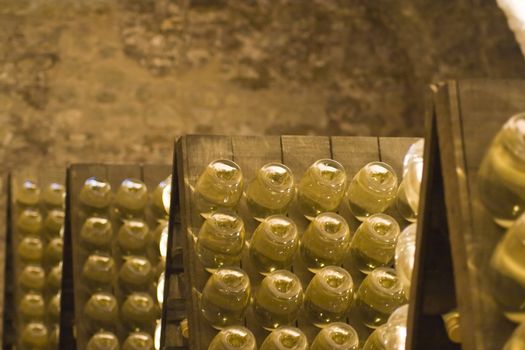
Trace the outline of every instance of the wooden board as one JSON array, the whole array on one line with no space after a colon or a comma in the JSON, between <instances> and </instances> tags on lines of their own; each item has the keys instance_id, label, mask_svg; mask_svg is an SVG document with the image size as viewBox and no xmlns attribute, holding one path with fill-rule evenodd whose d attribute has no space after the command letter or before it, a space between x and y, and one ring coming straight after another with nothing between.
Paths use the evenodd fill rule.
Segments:
<instances>
[{"instance_id":1,"label":"wooden board","mask_svg":"<svg viewBox=\"0 0 525 350\"><path fill-rule=\"evenodd\" d=\"M232 159L240 165L246 182L250 181L261 166L269 162L281 162L291 169L297 181L301 178L308 167L317 160L323 158L334 158L344 165L350 180L360 168L370 161L381 159L380 144L384 145L384 160L391 162L399 177L401 177L402 159L410 144L417 140L412 138L336 137L295 136L267 137L185 136L181 138L177 145L177 165L180 196L181 230L184 241L184 260L188 300L188 313L190 332L190 349L207 349L209 342L218 333L202 317L198 305L201 291L210 274L205 271L194 253L194 241L203 220L198 213L192 200L192 189L198 177L209 162L221 158ZM245 317L245 324L255 333L259 346L269 333L257 324L250 309ZM297 259L292 268L293 272L298 275L305 289L313 275L302 264L301 260ZM246 223L248 238L258 223L252 219L243 198L237 208ZM262 280L245 254L241 262L242 267L250 276L253 290ZM293 218L302 233L309 223L300 212L294 202L287 215ZM296 325L302 329L311 342L319 330L300 319ZM353 232L359 224L350 214L343 203L339 211L349 222ZM355 326L363 341L371 333L366 327L362 327L356 319L346 320ZM359 273L354 278L356 289L362 278ZM400 221L401 227L407 226L407 222Z\"/></svg>"}]
</instances>

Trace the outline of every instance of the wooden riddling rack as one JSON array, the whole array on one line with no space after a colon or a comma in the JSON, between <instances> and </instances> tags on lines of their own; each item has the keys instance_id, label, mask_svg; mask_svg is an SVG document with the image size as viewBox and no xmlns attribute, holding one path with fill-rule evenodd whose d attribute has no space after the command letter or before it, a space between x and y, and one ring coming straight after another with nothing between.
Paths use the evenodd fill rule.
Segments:
<instances>
[{"instance_id":1,"label":"wooden riddling rack","mask_svg":"<svg viewBox=\"0 0 525 350\"><path fill-rule=\"evenodd\" d=\"M412 291L418 291L409 318L408 349L453 349L459 346L443 346L443 335L436 331L435 325L443 312L457 304L461 318L462 348L483 350L502 349L516 325L506 319L491 296L491 287L487 274L493 249L505 231L496 225L478 197L476 185L476 178L480 163L492 140L503 124L514 114L525 111L525 81L513 80L462 80L448 82L431 87L427 119L425 172L421 195L425 202L422 206L420 220Z\"/></svg>"},{"instance_id":2,"label":"wooden riddling rack","mask_svg":"<svg viewBox=\"0 0 525 350\"><path fill-rule=\"evenodd\" d=\"M81 277L82 265L87 254L82 248L82 243L79 236L80 230L83 223L82 206L79 200L79 193L86 179L93 177L107 180L110 184L114 195L124 179L133 178L141 180L147 185L150 196L157 186L170 175L171 165L116 165L94 164L74 164L68 169L67 184L66 221L66 227L64 247L64 261L63 282L62 309L60 349L84 348L88 340L79 325L85 318L83 314L84 304L87 300L86 292L82 285ZM146 207L144 214L144 218L151 232L157 227L160 216L154 212L150 201ZM108 212L113 228L113 234L116 235L120 226L117 218L113 214ZM120 314L121 301L118 296L120 291L115 279L113 285L114 293L119 301L119 312ZM122 264L114 250L113 254L117 268ZM121 326L121 334L116 334L122 342L125 338ZM156 295L151 296L156 300Z\"/></svg>"},{"instance_id":3,"label":"wooden riddling rack","mask_svg":"<svg viewBox=\"0 0 525 350\"><path fill-rule=\"evenodd\" d=\"M17 278L25 265L16 256L17 249L21 237L18 236L16 228L16 222L19 215L23 209L16 203L17 193L18 189L24 181L29 180L33 181L39 186L41 191L47 186L53 183L65 185L65 170L51 167L41 168L42 169L30 168L17 171L13 171L9 174L6 185L7 189L7 197L6 218L5 225L6 229L5 244L5 259L3 284L4 300L2 339L2 345L4 349L10 349L20 346L17 342L23 322L18 318L17 309L20 299L23 293L18 286ZM48 210L41 201L35 208L41 212L44 221ZM45 287L43 291L45 301L46 311L50 297ZM44 243L44 250L47 242L44 237L44 227L39 234ZM45 269L46 277L49 272L49 268L42 260L42 265ZM50 323L45 320L45 324L49 327ZM50 328L47 332L51 332Z\"/></svg>"},{"instance_id":4,"label":"wooden riddling rack","mask_svg":"<svg viewBox=\"0 0 525 350\"><path fill-rule=\"evenodd\" d=\"M256 171L263 165L270 162L281 162L291 168L297 183L310 165L318 159L331 158L340 162L345 168L350 181L360 168L372 161L383 161L393 166L400 180L402 173L402 160L409 146L418 139L415 138L360 137L274 136L186 136L179 139L176 150L177 167L180 195L181 229L184 246L184 260L188 308L190 349L205 350L217 331L210 326L202 316L199 307L199 296L209 276L196 256L193 236L197 235L203 221L192 200L192 189L201 173L210 162L217 159L231 159L240 165L246 183L254 178ZM243 198L236 209L245 222L247 241L258 224L251 215ZM259 346L269 332L258 326L250 307L245 318L245 325L254 332ZM250 275L253 291L262 279L252 266L245 248L240 266ZM305 290L313 275L302 264L297 258L292 268L294 273L298 275ZM288 213L298 226L301 235L309 224L294 203ZM347 321L357 329L362 345L371 331L362 325L353 312ZM349 211L346 204L342 204L338 211L348 222L353 233L360 224ZM297 324L312 342L319 329L300 318ZM343 266L350 270L356 290L364 275L351 269L347 261ZM402 229L409 224L398 215L396 207L393 206L386 212L396 218Z\"/></svg>"}]
</instances>

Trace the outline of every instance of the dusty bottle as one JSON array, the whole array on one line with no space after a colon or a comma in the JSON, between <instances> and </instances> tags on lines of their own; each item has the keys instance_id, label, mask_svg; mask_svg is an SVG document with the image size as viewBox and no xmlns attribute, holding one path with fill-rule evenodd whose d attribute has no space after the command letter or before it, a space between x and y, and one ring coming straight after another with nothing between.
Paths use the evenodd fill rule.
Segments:
<instances>
[{"instance_id":1,"label":"dusty bottle","mask_svg":"<svg viewBox=\"0 0 525 350\"><path fill-rule=\"evenodd\" d=\"M258 271L263 274L266 274L276 270L289 268L292 264L299 247L299 240L297 227L291 219L285 216L278 215L268 217L261 222L254 232L249 247L249 253L251 260Z\"/></svg>"},{"instance_id":2,"label":"dusty bottle","mask_svg":"<svg viewBox=\"0 0 525 350\"><path fill-rule=\"evenodd\" d=\"M148 191L146 185L141 180L135 179L125 179L121 184L117 191L115 199L115 205L122 218L135 218L143 216L143 212L148 200Z\"/></svg>"},{"instance_id":3,"label":"dusty bottle","mask_svg":"<svg viewBox=\"0 0 525 350\"><path fill-rule=\"evenodd\" d=\"M395 268L399 279L403 287L406 296L409 298L410 288L413 268L414 266L416 246L416 235L417 227L415 223L406 227L399 236L396 244L395 253Z\"/></svg>"},{"instance_id":4,"label":"dusty bottle","mask_svg":"<svg viewBox=\"0 0 525 350\"><path fill-rule=\"evenodd\" d=\"M17 192L15 196L18 204L22 206L37 206L40 199L40 189L38 185L34 180L26 179L21 185L17 187Z\"/></svg>"},{"instance_id":5,"label":"dusty bottle","mask_svg":"<svg viewBox=\"0 0 525 350\"><path fill-rule=\"evenodd\" d=\"M22 330L20 338L22 346L22 349L39 350L47 350L49 342L49 333L47 328L44 323L38 322L31 322L27 324Z\"/></svg>"},{"instance_id":6,"label":"dusty bottle","mask_svg":"<svg viewBox=\"0 0 525 350\"><path fill-rule=\"evenodd\" d=\"M26 235L40 235L43 224L43 220L42 216L38 210L31 208L27 208L20 213L17 219L16 226L19 234Z\"/></svg>"},{"instance_id":7,"label":"dusty bottle","mask_svg":"<svg viewBox=\"0 0 525 350\"><path fill-rule=\"evenodd\" d=\"M406 303L406 298L401 284L394 269L381 267L374 270L364 279L359 288L356 295L356 307L365 325L370 328L376 328L385 323L394 310Z\"/></svg>"},{"instance_id":8,"label":"dusty bottle","mask_svg":"<svg viewBox=\"0 0 525 350\"><path fill-rule=\"evenodd\" d=\"M119 272L119 282L122 289L125 293L129 293L133 291L147 291L151 289L151 285L154 277L154 272L151 264L148 259L140 256L129 256L125 257L125 261Z\"/></svg>"},{"instance_id":9,"label":"dusty bottle","mask_svg":"<svg viewBox=\"0 0 525 350\"><path fill-rule=\"evenodd\" d=\"M88 212L100 212L106 210L110 204L112 199L111 185L105 180L93 177L86 180L80 192L79 196L79 200L86 208Z\"/></svg>"},{"instance_id":10,"label":"dusty bottle","mask_svg":"<svg viewBox=\"0 0 525 350\"><path fill-rule=\"evenodd\" d=\"M407 331L407 323L408 305L404 305L395 310L389 318L386 323L375 329L366 341L363 350L405 350Z\"/></svg>"},{"instance_id":11,"label":"dusty bottle","mask_svg":"<svg viewBox=\"0 0 525 350\"><path fill-rule=\"evenodd\" d=\"M215 328L220 329L241 322L250 301L250 295L251 289L249 277L244 271L238 268L222 268L214 272L208 280L203 290L200 302L201 310L205 319Z\"/></svg>"},{"instance_id":12,"label":"dusty bottle","mask_svg":"<svg viewBox=\"0 0 525 350\"><path fill-rule=\"evenodd\" d=\"M403 178L399 186L396 199L396 205L399 212L407 221L414 222L416 221L418 212L420 187L422 182L423 164L424 140L422 139L411 145L404 158L403 165Z\"/></svg>"},{"instance_id":13,"label":"dusty bottle","mask_svg":"<svg viewBox=\"0 0 525 350\"><path fill-rule=\"evenodd\" d=\"M89 217L84 223L81 229L80 234L81 239L84 246L86 248L89 250L103 250L108 251L112 242L113 234L111 223L107 218L101 217Z\"/></svg>"},{"instance_id":14,"label":"dusty bottle","mask_svg":"<svg viewBox=\"0 0 525 350\"><path fill-rule=\"evenodd\" d=\"M82 276L84 282L86 286L91 292L102 291L111 291L111 286L116 270L113 258L107 254L104 254L93 254L88 257L83 265Z\"/></svg>"},{"instance_id":15,"label":"dusty bottle","mask_svg":"<svg viewBox=\"0 0 525 350\"><path fill-rule=\"evenodd\" d=\"M492 215L497 224L508 228L525 211L525 112L511 117L505 124L494 139L483 159L479 171L477 181L479 195L483 203Z\"/></svg>"},{"instance_id":16,"label":"dusty bottle","mask_svg":"<svg viewBox=\"0 0 525 350\"><path fill-rule=\"evenodd\" d=\"M151 242L151 238L148 226L144 221L135 219L131 220L124 220L123 224L120 228L117 235L117 242L123 254L141 255L145 255L147 246Z\"/></svg>"},{"instance_id":17,"label":"dusty bottle","mask_svg":"<svg viewBox=\"0 0 525 350\"><path fill-rule=\"evenodd\" d=\"M295 350L308 350L309 346L308 341L305 335L300 329L293 327L280 327L269 334L261 345L260 350L280 350L284 349Z\"/></svg>"},{"instance_id":18,"label":"dusty bottle","mask_svg":"<svg viewBox=\"0 0 525 350\"><path fill-rule=\"evenodd\" d=\"M313 342L309 350L359 350L359 338L355 329L351 326L345 323L336 322L329 324L318 333Z\"/></svg>"},{"instance_id":19,"label":"dusty bottle","mask_svg":"<svg viewBox=\"0 0 525 350\"><path fill-rule=\"evenodd\" d=\"M127 337L122 346L122 350L154 350L154 343L151 335L145 332L133 332Z\"/></svg>"},{"instance_id":20,"label":"dusty bottle","mask_svg":"<svg viewBox=\"0 0 525 350\"><path fill-rule=\"evenodd\" d=\"M509 339L506 343L503 350L521 350L525 349L525 323L522 323L519 327L518 326Z\"/></svg>"},{"instance_id":21,"label":"dusty bottle","mask_svg":"<svg viewBox=\"0 0 525 350\"><path fill-rule=\"evenodd\" d=\"M304 307L305 314L314 324L318 326L341 320L346 316L351 306L354 295L352 277L345 269L335 266L328 266L317 272L310 282L305 292Z\"/></svg>"},{"instance_id":22,"label":"dusty bottle","mask_svg":"<svg viewBox=\"0 0 525 350\"><path fill-rule=\"evenodd\" d=\"M51 183L46 186L42 192L42 199L47 208L63 208L64 204L65 196L65 189L63 185L58 183Z\"/></svg>"},{"instance_id":23,"label":"dusty bottle","mask_svg":"<svg viewBox=\"0 0 525 350\"><path fill-rule=\"evenodd\" d=\"M337 161L330 159L321 159L312 164L301 179L298 188L298 200L303 214L308 218L312 218L324 212L332 212L337 210L345 194L347 183L347 176L344 167Z\"/></svg>"},{"instance_id":24,"label":"dusty bottle","mask_svg":"<svg viewBox=\"0 0 525 350\"><path fill-rule=\"evenodd\" d=\"M296 319L303 301L303 291L301 283L298 277L291 272L286 270L276 270L265 277L258 288L254 296L253 303L254 312L261 325L266 329L273 329L285 325L291 325Z\"/></svg>"},{"instance_id":25,"label":"dusty bottle","mask_svg":"<svg viewBox=\"0 0 525 350\"><path fill-rule=\"evenodd\" d=\"M241 253L244 246L245 234L245 230L243 221L237 214L227 211L218 211L211 214L204 222L198 234L196 246L197 256L208 271L212 272L221 267L238 265L241 258Z\"/></svg>"},{"instance_id":26,"label":"dusty bottle","mask_svg":"<svg viewBox=\"0 0 525 350\"><path fill-rule=\"evenodd\" d=\"M399 226L395 219L388 215L381 213L374 214L365 219L356 231L350 246L350 254L352 261L356 268L362 272L367 274L377 267L386 266L390 266L394 259L396 243L400 232Z\"/></svg>"},{"instance_id":27,"label":"dusty bottle","mask_svg":"<svg viewBox=\"0 0 525 350\"><path fill-rule=\"evenodd\" d=\"M152 332L154 329L155 321L159 315L159 309L152 297L148 293L136 292L129 295L122 306L121 315L122 315L123 323L128 330L134 330L138 329Z\"/></svg>"},{"instance_id":28,"label":"dusty bottle","mask_svg":"<svg viewBox=\"0 0 525 350\"><path fill-rule=\"evenodd\" d=\"M19 303L18 310L20 314L22 320L26 322L31 321L42 321L44 317L45 311L45 302L43 296L39 293L31 292L22 296L22 297Z\"/></svg>"},{"instance_id":29,"label":"dusty bottle","mask_svg":"<svg viewBox=\"0 0 525 350\"><path fill-rule=\"evenodd\" d=\"M246 190L246 196L247 202L253 216L259 220L271 215L285 214L295 195L295 187L293 175L290 169L283 164L277 163L269 163L260 168L257 173L256 178L249 183Z\"/></svg>"},{"instance_id":30,"label":"dusty bottle","mask_svg":"<svg viewBox=\"0 0 525 350\"><path fill-rule=\"evenodd\" d=\"M99 331L90 338L86 346L86 350L119 350L119 341L115 334L107 331Z\"/></svg>"},{"instance_id":31,"label":"dusty bottle","mask_svg":"<svg viewBox=\"0 0 525 350\"><path fill-rule=\"evenodd\" d=\"M336 213L327 213L319 214L310 224L304 233L300 245L300 250L302 258L307 268L314 273L325 266L334 265L340 265L343 261L348 252L350 243L350 229L345 219Z\"/></svg>"},{"instance_id":32,"label":"dusty bottle","mask_svg":"<svg viewBox=\"0 0 525 350\"><path fill-rule=\"evenodd\" d=\"M233 327L228 327L220 331L214 338L210 344L209 350L255 350L257 349L256 341L254 336L251 331L244 327L240 326L231 326Z\"/></svg>"},{"instance_id":33,"label":"dusty bottle","mask_svg":"<svg viewBox=\"0 0 525 350\"><path fill-rule=\"evenodd\" d=\"M84 320L88 333L93 333L101 329L108 330L114 330L116 322L118 318L118 303L114 295L107 293L95 293L89 298L84 307Z\"/></svg>"},{"instance_id":34,"label":"dusty bottle","mask_svg":"<svg viewBox=\"0 0 525 350\"><path fill-rule=\"evenodd\" d=\"M19 257L23 262L28 263L39 263L42 261L43 253L43 244L40 238L28 236L22 239L17 248L17 252Z\"/></svg>"},{"instance_id":35,"label":"dusty bottle","mask_svg":"<svg viewBox=\"0 0 525 350\"><path fill-rule=\"evenodd\" d=\"M398 180L394 171L390 165L382 162L371 162L366 165L355 175L350 184L347 194L347 198L350 210L358 220L362 221L367 217L373 214L383 212L394 202L398 186Z\"/></svg>"},{"instance_id":36,"label":"dusty bottle","mask_svg":"<svg viewBox=\"0 0 525 350\"><path fill-rule=\"evenodd\" d=\"M194 193L196 204L201 213L207 213L222 208L232 208L236 206L242 194L244 181L242 172L239 166L231 160L221 159L212 162L208 165L200 176L195 186Z\"/></svg>"},{"instance_id":37,"label":"dusty bottle","mask_svg":"<svg viewBox=\"0 0 525 350\"><path fill-rule=\"evenodd\" d=\"M18 277L18 282L21 288L25 291L31 291L42 292L45 284L45 274L44 270L41 266L37 265L26 265Z\"/></svg>"}]
</instances>

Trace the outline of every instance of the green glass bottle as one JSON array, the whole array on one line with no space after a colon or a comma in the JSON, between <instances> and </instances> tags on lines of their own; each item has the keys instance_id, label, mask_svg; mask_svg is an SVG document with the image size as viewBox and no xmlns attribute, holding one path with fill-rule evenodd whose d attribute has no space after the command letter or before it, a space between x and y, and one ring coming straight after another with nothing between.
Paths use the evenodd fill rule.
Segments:
<instances>
[{"instance_id":1,"label":"green glass bottle","mask_svg":"<svg viewBox=\"0 0 525 350\"><path fill-rule=\"evenodd\" d=\"M42 292L45 282L45 274L44 270L41 266L35 265L27 265L22 271L18 277L18 282L21 288L26 291L31 291Z\"/></svg>"},{"instance_id":2,"label":"green glass bottle","mask_svg":"<svg viewBox=\"0 0 525 350\"><path fill-rule=\"evenodd\" d=\"M145 332L133 332L128 336L123 344L122 350L154 350L154 343L151 335Z\"/></svg>"},{"instance_id":3,"label":"green glass bottle","mask_svg":"<svg viewBox=\"0 0 525 350\"><path fill-rule=\"evenodd\" d=\"M41 293L30 292L24 295L23 295L19 303L18 310L22 320L26 322L31 321L42 321L44 317L45 311L45 302L43 297Z\"/></svg>"},{"instance_id":4,"label":"green glass bottle","mask_svg":"<svg viewBox=\"0 0 525 350\"><path fill-rule=\"evenodd\" d=\"M58 183L51 183L46 186L42 192L42 199L47 208L63 208L65 201L65 189L63 185Z\"/></svg>"},{"instance_id":5,"label":"green glass bottle","mask_svg":"<svg viewBox=\"0 0 525 350\"><path fill-rule=\"evenodd\" d=\"M254 180L249 183L246 190L246 198L249 209L254 217L260 220L271 215L284 214L287 212L288 208L295 196L295 187L293 174L290 169L283 164L277 163L269 163L259 169Z\"/></svg>"},{"instance_id":6,"label":"green glass bottle","mask_svg":"<svg viewBox=\"0 0 525 350\"><path fill-rule=\"evenodd\" d=\"M310 282L305 293L304 306L305 314L315 325L320 326L333 322L338 321L345 318L351 306L354 297L353 284L353 280L350 274L343 268L336 266L328 266L317 272Z\"/></svg>"},{"instance_id":7,"label":"green glass bottle","mask_svg":"<svg viewBox=\"0 0 525 350\"><path fill-rule=\"evenodd\" d=\"M106 210L111 203L112 197L111 185L105 180L94 177L91 177L86 180L80 192L79 196L79 200L86 208L88 212L100 212Z\"/></svg>"},{"instance_id":8,"label":"green glass bottle","mask_svg":"<svg viewBox=\"0 0 525 350\"><path fill-rule=\"evenodd\" d=\"M50 239L54 238L61 237L61 231L63 228L65 216L64 211L55 209L48 212L46 217L44 221L44 231L47 238Z\"/></svg>"},{"instance_id":9,"label":"green glass bottle","mask_svg":"<svg viewBox=\"0 0 525 350\"><path fill-rule=\"evenodd\" d=\"M242 172L239 166L231 160L221 159L212 162L208 165L198 179L194 189L194 201L198 209L202 213L208 213L221 208L234 208L237 204L242 194L244 182Z\"/></svg>"},{"instance_id":10,"label":"green glass bottle","mask_svg":"<svg viewBox=\"0 0 525 350\"><path fill-rule=\"evenodd\" d=\"M27 206L37 206L39 202L40 198L40 189L38 185L34 180L27 179L21 183L17 188L17 192L15 193L15 197L18 204L24 207Z\"/></svg>"},{"instance_id":11,"label":"green glass bottle","mask_svg":"<svg viewBox=\"0 0 525 350\"><path fill-rule=\"evenodd\" d=\"M46 288L49 292L54 293L58 292L59 291L61 287L62 277L62 264L61 262L51 268L48 273L46 279Z\"/></svg>"},{"instance_id":12,"label":"green glass bottle","mask_svg":"<svg viewBox=\"0 0 525 350\"><path fill-rule=\"evenodd\" d=\"M63 239L61 238L52 238L46 246L44 253L44 260L46 264L51 265L55 265L61 261L62 261L63 247Z\"/></svg>"},{"instance_id":13,"label":"green glass bottle","mask_svg":"<svg viewBox=\"0 0 525 350\"><path fill-rule=\"evenodd\" d=\"M83 266L82 273L83 280L86 286L91 292L100 291L110 291L112 288L112 284L116 271L115 263L113 258L106 254L91 254L86 260Z\"/></svg>"},{"instance_id":14,"label":"green glass bottle","mask_svg":"<svg viewBox=\"0 0 525 350\"><path fill-rule=\"evenodd\" d=\"M250 301L251 286L249 277L244 271L238 268L230 267L232 268L222 268L213 273L208 280L203 290L200 302L200 309L205 319L215 328L220 329L231 325L238 324L243 318Z\"/></svg>"},{"instance_id":15,"label":"green glass bottle","mask_svg":"<svg viewBox=\"0 0 525 350\"><path fill-rule=\"evenodd\" d=\"M354 266L363 273L367 274L377 267L388 266L392 265L394 258L397 239L401 229L395 219L388 215L380 213L374 214L365 219L356 231L350 246L350 255Z\"/></svg>"},{"instance_id":16,"label":"green glass bottle","mask_svg":"<svg viewBox=\"0 0 525 350\"><path fill-rule=\"evenodd\" d=\"M123 254L144 255L147 247L151 240L149 229L146 223L140 220L125 220L123 224L120 228L117 235L117 242Z\"/></svg>"},{"instance_id":17,"label":"green glass bottle","mask_svg":"<svg viewBox=\"0 0 525 350\"><path fill-rule=\"evenodd\" d=\"M408 305L404 305L396 309L389 318L387 322L376 329L372 332L366 341L363 350L405 350L406 346L407 326Z\"/></svg>"},{"instance_id":18,"label":"green glass bottle","mask_svg":"<svg viewBox=\"0 0 525 350\"><path fill-rule=\"evenodd\" d=\"M291 266L298 250L299 246L299 240L297 226L290 218L280 215L275 215L265 218L254 232L249 247L249 254L252 262L258 271L263 274L267 274L278 269L286 269Z\"/></svg>"},{"instance_id":19,"label":"green glass bottle","mask_svg":"<svg viewBox=\"0 0 525 350\"><path fill-rule=\"evenodd\" d=\"M302 258L307 268L314 273L325 266L336 265L341 265L348 252L350 241L350 229L345 219L336 213L330 213L326 212L319 215L312 221L304 233L301 241L300 248Z\"/></svg>"},{"instance_id":20,"label":"green glass bottle","mask_svg":"<svg viewBox=\"0 0 525 350\"><path fill-rule=\"evenodd\" d=\"M42 261L43 253L43 244L41 239L36 237L26 237L22 239L17 248L17 252L19 257L23 262L28 263L39 263Z\"/></svg>"},{"instance_id":21,"label":"green glass bottle","mask_svg":"<svg viewBox=\"0 0 525 350\"><path fill-rule=\"evenodd\" d=\"M205 268L211 273L222 266L233 266L238 265L241 259L241 253L244 246L245 238L245 233L244 222L237 214L227 211L218 211L211 214L204 222L198 234L196 246L197 255Z\"/></svg>"},{"instance_id":22,"label":"green glass bottle","mask_svg":"<svg viewBox=\"0 0 525 350\"><path fill-rule=\"evenodd\" d=\"M88 333L93 333L101 329L108 330L114 330L118 319L118 302L114 295L109 293L95 293L89 298L84 307L84 321L86 329Z\"/></svg>"},{"instance_id":23,"label":"green glass bottle","mask_svg":"<svg viewBox=\"0 0 525 350\"><path fill-rule=\"evenodd\" d=\"M244 327L240 326L231 326L233 327L228 327L220 331L213 339L208 348L208 350L257 350L256 340L252 332L248 329Z\"/></svg>"},{"instance_id":24,"label":"green glass bottle","mask_svg":"<svg viewBox=\"0 0 525 350\"><path fill-rule=\"evenodd\" d=\"M129 295L122 306L121 313L123 324L129 330L141 329L149 332L153 332L156 320L160 314L158 306L149 294L136 292Z\"/></svg>"},{"instance_id":25,"label":"green glass bottle","mask_svg":"<svg viewBox=\"0 0 525 350\"><path fill-rule=\"evenodd\" d=\"M147 291L151 289L154 276L154 272L151 264L148 259L138 256L129 256L125 257L125 261L120 270L119 275L119 282L124 293L129 293L133 291Z\"/></svg>"},{"instance_id":26,"label":"green glass bottle","mask_svg":"<svg viewBox=\"0 0 525 350\"><path fill-rule=\"evenodd\" d=\"M376 328L385 323L392 312L400 306L406 303L406 297L402 286L394 269L381 267L374 270L364 279L359 288L356 295L356 308L360 314L364 324L370 328Z\"/></svg>"},{"instance_id":27,"label":"green glass bottle","mask_svg":"<svg viewBox=\"0 0 525 350\"><path fill-rule=\"evenodd\" d=\"M125 179L121 184L117 192L115 199L115 205L121 215L126 218L142 217L144 209L148 201L148 190L146 185L141 180L135 179Z\"/></svg>"},{"instance_id":28,"label":"green glass bottle","mask_svg":"<svg viewBox=\"0 0 525 350\"><path fill-rule=\"evenodd\" d=\"M350 209L356 218L362 221L367 217L373 214L384 212L395 200L398 187L398 181L397 176L391 166L382 162L371 162L366 165L355 175L350 184L347 194L347 198Z\"/></svg>"},{"instance_id":29,"label":"green glass bottle","mask_svg":"<svg viewBox=\"0 0 525 350\"><path fill-rule=\"evenodd\" d=\"M289 350L308 350L309 348L308 341L304 333L300 329L293 327L280 327L269 334L265 339L260 348L260 350L280 350L284 349Z\"/></svg>"},{"instance_id":30,"label":"green glass bottle","mask_svg":"<svg viewBox=\"0 0 525 350\"><path fill-rule=\"evenodd\" d=\"M119 341L115 334L107 331L99 331L90 338L86 346L86 350L119 350Z\"/></svg>"},{"instance_id":31,"label":"green glass bottle","mask_svg":"<svg viewBox=\"0 0 525 350\"><path fill-rule=\"evenodd\" d=\"M301 283L298 277L291 272L286 270L276 270L265 277L258 288L254 296L253 303L253 310L260 324L266 329L274 329L284 325L290 325L296 320L303 301L303 291Z\"/></svg>"},{"instance_id":32,"label":"green glass bottle","mask_svg":"<svg viewBox=\"0 0 525 350\"><path fill-rule=\"evenodd\" d=\"M48 303L47 310L47 314L49 319L53 322L58 323L60 320L61 300L61 296L60 292L51 297Z\"/></svg>"},{"instance_id":33,"label":"green glass bottle","mask_svg":"<svg viewBox=\"0 0 525 350\"><path fill-rule=\"evenodd\" d=\"M345 323L337 322L329 324L318 333L313 342L309 350L359 350L359 338L355 328Z\"/></svg>"},{"instance_id":34,"label":"green glass bottle","mask_svg":"<svg viewBox=\"0 0 525 350\"><path fill-rule=\"evenodd\" d=\"M110 222L107 218L101 217L89 217L84 223L81 229L80 233L80 237L82 241L83 246L89 250L103 250L107 251L111 248L111 244L113 237L113 230Z\"/></svg>"},{"instance_id":35,"label":"green glass bottle","mask_svg":"<svg viewBox=\"0 0 525 350\"><path fill-rule=\"evenodd\" d=\"M16 227L19 233L23 235L40 235L43 224L42 216L38 210L31 208L27 208L22 211L17 218Z\"/></svg>"},{"instance_id":36,"label":"green glass bottle","mask_svg":"<svg viewBox=\"0 0 525 350\"><path fill-rule=\"evenodd\" d=\"M31 322L26 324L22 330L20 338L23 350L47 350L49 343L49 333L47 328L44 323L38 322Z\"/></svg>"},{"instance_id":37,"label":"green glass bottle","mask_svg":"<svg viewBox=\"0 0 525 350\"><path fill-rule=\"evenodd\" d=\"M306 217L312 218L324 212L332 212L337 210L344 196L347 185L347 176L344 167L336 161L331 159L321 159L312 164L301 179L298 188L298 200L302 211Z\"/></svg>"}]
</instances>

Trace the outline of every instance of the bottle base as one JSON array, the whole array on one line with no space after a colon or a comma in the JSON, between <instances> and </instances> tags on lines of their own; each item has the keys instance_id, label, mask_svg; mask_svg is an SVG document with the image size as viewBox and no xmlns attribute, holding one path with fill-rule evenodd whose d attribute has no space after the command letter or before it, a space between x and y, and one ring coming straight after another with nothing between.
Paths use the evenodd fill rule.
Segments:
<instances>
[{"instance_id":1,"label":"bottle base","mask_svg":"<svg viewBox=\"0 0 525 350\"><path fill-rule=\"evenodd\" d=\"M523 312L505 312L504 314L506 318L515 323L520 323L525 322L525 311Z\"/></svg>"}]
</instances>

